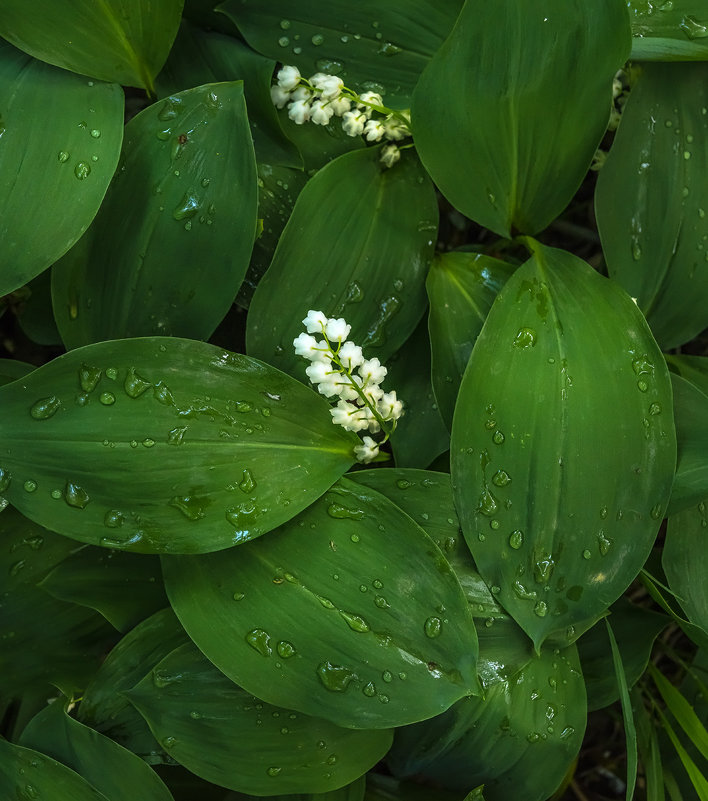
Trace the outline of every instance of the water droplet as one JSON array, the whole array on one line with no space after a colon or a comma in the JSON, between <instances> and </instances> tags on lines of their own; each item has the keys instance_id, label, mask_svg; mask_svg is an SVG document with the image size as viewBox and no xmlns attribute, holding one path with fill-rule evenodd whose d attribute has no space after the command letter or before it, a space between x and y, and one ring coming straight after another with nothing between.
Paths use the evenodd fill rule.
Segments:
<instances>
[{"instance_id":1,"label":"water droplet","mask_svg":"<svg viewBox=\"0 0 708 801\"><path fill-rule=\"evenodd\" d=\"M280 28L284 30L286 30L290 28L291 27L291 23L288 19L284 19L280 21Z\"/></svg>"},{"instance_id":2,"label":"water droplet","mask_svg":"<svg viewBox=\"0 0 708 801\"><path fill-rule=\"evenodd\" d=\"M505 441L505 437L503 433L499 430L496 430L493 435L492 439L495 444L501 444Z\"/></svg>"},{"instance_id":3,"label":"water droplet","mask_svg":"<svg viewBox=\"0 0 708 801\"><path fill-rule=\"evenodd\" d=\"M102 405L107 406L114 404L116 399L114 394L110 392L104 392L100 395L99 400Z\"/></svg>"},{"instance_id":4,"label":"water droplet","mask_svg":"<svg viewBox=\"0 0 708 801\"><path fill-rule=\"evenodd\" d=\"M248 644L255 650L263 656L268 657L272 654L272 649L270 645L270 637L269 633L262 629L256 628L247 633L245 639Z\"/></svg>"},{"instance_id":5,"label":"water droplet","mask_svg":"<svg viewBox=\"0 0 708 801\"><path fill-rule=\"evenodd\" d=\"M486 516L490 517L496 513L498 509L498 504L495 498L489 490L485 488L479 499L479 503L477 509L478 512Z\"/></svg>"},{"instance_id":6,"label":"water droplet","mask_svg":"<svg viewBox=\"0 0 708 801\"><path fill-rule=\"evenodd\" d=\"M662 514L662 504L656 504L651 510L650 514L653 519L657 520L661 518Z\"/></svg>"},{"instance_id":7,"label":"water droplet","mask_svg":"<svg viewBox=\"0 0 708 801\"><path fill-rule=\"evenodd\" d=\"M534 569L534 578L537 583L543 584L548 582L552 573L555 563L550 554L545 554L535 562Z\"/></svg>"},{"instance_id":8,"label":"water droplet","mask_svg":"<svg viewBox=\"0 0 708 801\"><path fill-rule=\"evenodd\" d=\"M648 390L648 386L647 382L643 380L638 380L637 385L638 389L642 392L646 392Z\"/></svg>"},{"instance_id":9,"label":"water droplet","mask_svg":"<svg viewBox=\"0 0 708 801\"><path fill-rule=\"evenodd\" d=\"M404 489L410 488L412 486L411 482L405 479L399 479L395 482L398 488L403 490Z\"/></svg>"},{"instance_id":10,"label":"water droplet","mask_svg":"<svg viewBox=\"0 0 708 801\"><path fill-rule=\"evenodd\" d=\"M388 608L389 605L385 597L378 595L375 598L374 603L377 607L381 609Z\"/></svg>"},{"instance_id":11,"label":"water droplet","mask_svg":"<svg viewBox=\"0 0 708 801\"><path fill-rule=\"evenodd\" d=\"M311 37L311 41L313 45L318 46L323 44L324 42L325 37L321 34L316 34Z\"/></svg>"},{"instance_id":12,"label":"water droplet","mask_svg":"<svg viewBox=\"0 0 708 801\"><path fill-rule=\"evenodd\" d=\"M182 111L181 104L182 106L182 99L177 97L168 97L163 102L158 112L157 116L161 121L165 121L173 119Z\"/></svg>"},{"instance_id":13,"label":"water droplet","mask_svg":"<svg viewBox=\"0 0 708 801\"><path fill-rule=\"evenodd\" d=\"M547 605L545 601L538 601L534 607L534 613L539 617L544 617L547 613Z\"/></svg>"},{"instance_id":14,"label":"water droplet","mask_svg":"<svg viewBox=\"0 0 708 801\"><path fill-rule=\"evenodd\" d=\"M267 775L271 777L275 777L279 775L280 774L282 769L276 766L272 766L267 768Z\"/></svg>"},{"instance_id":15,"label":"water droplet","mask_svg":"<svg viewBox=\"0 0 708 801\"><path fill-rule=\"evenodd\" d=\"M142 441L142 445L147 448L151 448L155 445L155 441L151 438L147 437Z\"/></svg>"},{"instance_id":16,"label":"water droplet","mask_svg":"<svg viewBox=\"0 0 708 801\"><path fill-rule=\"evenodd\" d=\"M379 579L374 579L372 582L372 586L376 589L382 589L384 585L383 586L383 582Z\"/></svg>"},{"instance_id":17,"label":"water droplet","mask_svg":"<svg viewBox=\"0 0 708 801\"><path fill-rule=\"evenodd\" d=\"M74 174L79 180L83 180L87 178L91 172L91 168L90 165L84 162L78 162L74 168Z\"/></svg>"},{"instance_id":18,"label":"water droplet","mask_svg":"<svg viewBox=\"0 0 708 801\"><path fill-rule=\"evenodd\" d=\"M351 509L337 503L330 503L327 509L327 512L330 517L337 519L348 519L361 520L364 516L364 510Z\"/></svg>"},{"instance_id":19,"label":"water droplet","mask_svg":"<svg viewBox=\"0 0 708 801\"><path fill-rule=\"evenodd\" d=\"M104 516L104 526L111 528L119 528L124 524L125 520L124 516L120 511L113 509L106 512Z\"/></svg>"},{"instance_id":20,"label":"water droplet","mask_svg":"<svg viewBox=\"0 0 708 801\"><path fill-rule=\"evenodd\" d=\"M538 742L540 738L540 734L536 732L532 732L528 734L526 739L530 743L534 743Z\"/></svg>"},{"instance_id":21,"label":"water droplet","mask_svg":"<svg viewBox=\"0 0 708 801\"><path fill-rule=\"evenodd\" d=\"M513 342L514 346L520 349L526 349L530 347L534 347L536 343L536 333L533 329L524 327L519 330Z\"/></svg>"},{"instance_id":22,"label":"water droplet","mask_svg":"<svg viewBox=\"0 0 708 801\"><path fill-rule=\"evenodd\" d=\"M188 495L182 496L175 496L170 499L169 505L177 509L188 519L194 521L204 518L210 501L209 497L200 497Z\"/></svg>"},{"instance_id":23,"label":"water droplet","mask_svg":"<svg viewBox=\"0 0 708 801\"><path fill-rule=\"evenodd\" d=\"M152 386L151 382L146 381L137 374L135 368L131 367L128 371L124 384L124 390L129 397L136 399L139 397Z\"/></svg>"},{"instance_id":24,"label":"water droplet","mask_svg":"<svg viewBox=\"0 0 708 801\"><path fill-rule=\"evenodd\" d=\"M586 549L585 549L582 554L582 555L585 560L589 560L590 559L592 555L590 550Z\"/></svg>"},{"instance_id":25,"label":"water droplet","mask_svg":"<svg viewBox=\"0 0 708 801\"><path fill-rule=\"evenodd\" d=\"M509 543L510 547L516 550L520 549L523 544L523 532L517 529L511 533L509 539Z\"/></svg>"},{"instance_id":26,"label":"water droplet","mask_svg":"<svg viewBox=\"0 0 708 801\"><path fill-rule=\"evenodd\" d=\"M29 493L35 492L37 488L37 482L31 479L29 479L24 482L23 487L24 490Z\"/></svg>"},{"instance_id":27,"label":"water droplet","mask_svg":"<svg viewBox=\"0 0 708 801\"><path fill-rule=\"evenodd\" d=\"M296 654L296 650L292 643L285 641L279 641L276 647L277 653L284 659L290 658Z\"/></svg>"},{"instance_id":28,"label":"water droplet","mask_svg":"<svg viewBox=\"0 0 708 801\"><path fill-rule=\"evenodd\" d=\"M251 472L247 467L243 471L243 476L241 480L238 485L240 490L246 493L250 493L256 488L256 483Z\"/></svg>"},{"instance_id":29,"label":"water droplet","mask_svg":"<svg viewBox=\"0 0 708 801\"><path fill-rule=\"evenodd\" d=\"M8 470L4 468L0 468L0 492L6 491L9 487L12 479L11 474Z\"/></svg>"},{"instance_id":30,"label":"water droplet","mask_svg":"<svg viewBox=\"0 0 708 801\"><path fill-rule=\"evenodd\" d=\"M96 138L100 138L102 132L98 129L92 129L90 132L91 137Z\"/></svg>"},{"instance_id":31,"label":"water droplet","mask_svg":"<svg viewBox=\"0 0 708 801\"><path fill-rule=\"evenodd\" d=\"M54 415L61 405L61 401L55 396L53 395L46 398L43 398L35 402L30 409L30 414L33 419L40 420L48 419Z\"/></svg>"},{"instance_id":32,"label":"water droplet","mask_svg":"<svg viewBox=\"0 0 708 801\"><path fill-rule=\"evenodd\" d=\"M492 482L495 486L499 487L503 487L507 485L511 482L511 478L507 472L503 470L498 470L492 478Z\"/></svg>"},{"instance_id":33,"label":"water droplet","mask_svg":"<svg viewBox=\"0 0 708 801\"><path fill-rule=\"evenodd\" d=\"M600 531L597 536L599 550L602 557L608 554L612 544L612 541L606 537L603 531Z\"/></svg>"},{"instance_id":34,"label":"water droplet","mask_svg":"<svg viewBox=\"0 0 708 801\"><path fill-rule=\"evenodd\" d=\"M339 614L345 621L351 630L361 633L364 633L370 631L370 626L363 617L341 610L339 610Z\"/></svg>"},{"instance_id":35,"label":"water droplet","mask_svg":"<svg viewBox=\"0 0 708 801\"><path fill-rule=\"evenodd\" d=\"M687 15L683 17L679 26L689 39L693 40L708 37L708 26L702 23L695 17L691 15Z\"/></svg>"},{"instance_id":36,"label":"water droplet","mask_svg":"<svg viewBox=\"0 0 708 801\"><path fill-rule=\"evenodd\" d=\"M344 692L352 680L356 678L355 673L345 666L335 665L327 661L320 664L317 669L317 674L321 682L326 689L335 692Z\"/></svg>"},{"instance_id":37,"label":"water droplet","mask_svg":"<svg viewBox=\"0 0 708 801\"><path fill-rule=\"evenodd\" d=\"M356 543L360 542L360 536L355 533L351 533L350 538L351 542Z\"/></svg>"},{"instance_id":38,"label":"water droplet","mask_svg":"<svg viewBox=\"0 0 708 801\"><path fill-rule=\"evenodd\" d=\"M377 54L387 56L393 56L401 52L401 48L397 46L390 42L382 43L377 52Z\"/></svg>"},{"instance_id":39,"label":"water droplet","mask_svg":"<svg viewBox=\"0 0 708 801\"><path fill-rule=\"evenodd\" d=\"M77 484L67 481L64 490L64 498L66 503L73 508L82 509L88 504L90 499L88 493L81 487Z\"/></svg>"},{"instance_id":40,"label":"water droplet","mask_svg":"<svg viewBox=\"0 0 708 801\"><path fill-rule=\"evenodd\" d=\"M424 624L424 633L430 638L436 638L442 633L442 620L437 617L429 617Z\"/></svg>"},{"instance_id":41,"label":"water droplet","mask_svg":"<svg viewBox=\"0 0 708 801\"><path fill-rule=\"evenodd\" d=\"M278 45L282 47L286 47L290 45L290 40L287 36L283 36L278 39Z\"/></svg>"},{"instance_id":42,"label":"water droplet","mask_svg":"<svg viewBox=\"0 0 708 801\"><path fill-rule=\"evenodd\" d=\"M69 160L70 156L69 152L64 151L60 151L57 156L59 162L61 163L65 163Z\"/></svg>"},{"instance_id":43,"label":"water droplet","mask_svg":"<svg viewBox=\"0 0 708 801\"><path fill-rule=\"evenodd\" d=\"M660 414L662 410L660 404L656 403L652 403L650 406L649 410L649 414L653 416Z\"/></svg>"},{"instance_id":44,"label":"water droplet","mask_svg":"<svg viewBox=\"0 0 708 801\"><path fill-rule=\"evenodd\" d=\"M376 694L376 688L373 682L368 682L362 689L363 694L369 697L374 697Z\"/></svg>"},{"instance_id":45,"label":"water droplet","mask_svg":"<svg viewBox=\"0 0 708 801\"><path fill-rule=\"evenodd\" d=\"M244 599L245 597L245 593L241 592L236 592L234 593L233 594L233 599L236 601L240 601Z\"/></svg>"},{"instance_id":46,"label":"water droplet","mask_svg":"<svg viewBox=\"0 0 708 801\"><path fill-rule=\"evenodd\" d=\"M187 428L186 426L184 427L177 427L169 431L167 439L168 443L174 445L182 445Z\"/></svg>"},{"instance_id":47,"label":"water droplet","mask_svg":"<svg viewBox=\"0 0 708 801\"><path fill-rule=\"evenodd\" d=\"M184 220L188 220L196 215L200 209L202 203L191 192L186 192L179 203L173 211L172 215L175 220L179 221Z\"/></svg>"}]
</instances>

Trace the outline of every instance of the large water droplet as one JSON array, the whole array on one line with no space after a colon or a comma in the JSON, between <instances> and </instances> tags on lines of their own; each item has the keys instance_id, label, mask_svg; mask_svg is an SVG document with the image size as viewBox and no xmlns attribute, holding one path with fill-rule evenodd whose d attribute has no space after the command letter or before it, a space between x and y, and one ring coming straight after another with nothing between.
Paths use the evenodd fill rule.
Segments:
<instances>
[{"instance_id":1,"label":"large water droplet","mask_svg":"<svg viewBox=\"0 0 708 801\"><path fill-rule=\"evenodd\" d=\"M436 638L442 633L442 620L437 617L429 617L424 624L424 633L430 638Z\"/></svg>"},{"instance_id":2,"label":"large water droplet","mask_svg":"<svg viewBox=\"0 0 708 801\"><path fill-rule=\"evenodd\" d=\"M82 364L78 372L80 386L83 391L88 393L93 391L101 378L102 372L100 368L95 367L82 363Z\"/></svg>"},{"instance_id":3,"label":"large water droplet","mask_svg":"<svg viewBox=\"0 0 708 801\"><path fill-rule=\"evenodd\" d=\"M64 490L64 499L69 506L79 509L84 509L90 500L88 493L81 487L73 482L67 481Z\"/></svg>"},{"instance_id":4,"label":"large water droplet","mask_svg":"<svg viewBox=\"0 0 708 801\"><path fill-rule=\"evenodd\" d=\"M247 467L243 471L243 476L241 480L238 485L241 490L245 493L250 493L256 488L256 483L251 472Z\"/></svg>"},{"instance_id":5,"label":"large water droplet","mask_svg":"<svg viewBox=\"0 0 708 801\"><path fill-rule=\"evenodd\" d=\"M55 396L53 395L46 398L43 398L35 402L30 409L30 413L31 417L37 420L44 420L53 416L61 405L61 401Z\"/></svg>"},{"instance_id":6,"label":"large water droplet","mask_svg":"<svg viewBox=\"0 0 708 801\"><path fill-rule=\"evenodd\" d=\"M370 627L366 620L362 617L346 611L340 610L339 614L345 621L351 630L361 633L364 633L370 631Z\"/></svg>"},{"instance_id":7,"label":"large water droplet","mask_svg":"<svg viewBox=\"0 0 708 801\"><path fill-rule=\"evenodd\" d=\"M523 544L523 532L517 529L518 530L513 531L509 537L509 543L510 547L516 550L520 549Z\"/></svg>"},{"instance_id":8,"label":"large water droplet","mask_svg":"<svg viewBox=\"0 0 708 801\"><path fill-rule=\"evenodd\" d=\"M91 171L90 165L84 162L78 162L74 168L74 173L76 177L80 180L84 180L90 175Z\"/></svg>"},{"instance_id":9,"label":"large water droplet","mask_svg":"<svg viewBox=\"0 0 708 801\"><path fill-rule=\"evenodd\" d=\"M499 487L503 487L507 485L511 482L511 478L507 472L503 470L498 470L492 478L492 482L495 486Z\"/></svg>"},{"instance_id":10,"label":"large water droplet","mask_svg":"<svg viewBox=\"0 0 708 801\"><path fill-rule=\"evenodd\" d=\"M364 516L364 510L351 509L338 503L330 503L327 509L327 512L330 517L337 519L348 519L361 520Z\"/></svg>"},{"instance_id":11,"label":"large water droplet","mask_svg":"<svg viewBox=\"0 0 708 801\"><path fill-rule=\"evenodd\" d=\"M513 342L514 346L520 349L525 349L536 346L536 332L530 328L524 327L519 330Z\"/></svg>"},{"instance_id":12,"label":"large water droplet","mask_svg":"<svg viewBox=\"0 0 708 801\"><path fill-rule=\"evenodd\" d=\"M339 665L334 665L328 661L320 664L317 669L317 674L319 679L325 688L334 692L344 692L352 680L356 678L356 674L347 667Z\"/></svg>"},{"instance_id":13,"label":"large water droplet","mask_svg":"<svg viewBox=\"0 0 708 801\"><path fill-rule=\"evenodd\" d=\"M182 496L175 496L170 499L169 505L176 508L188 519L194 521L204 518L210 501L209 497L200 497L188 495Z\"/></svg>"},{"instance_id":14,"label":"large water droplet","mask_svg":"<svg viewBox=\"0 0 708 801\"><path fill-rule=\"evenodd\" d=\"M146 381L138 375L134 367L130 367L128 371L124 384L124 390L129 397L136 399L139 397L152 386L151 382Z\"/></svg>"},{"instance_id":15,"label":"large water droplet","mask_svg":"<svg viewBox=\"0 0 708 801\"><path fill-rule=\"evenodd\" d=\"M198 198L191 193L185 193L180 202L175 208L172 215L174 219L179 221L189 219L195 216L198 212L201 206L201 203Z\"/></svg>"},{"instance_id":16,"label":"large water droplet","mask_svg":"<svg viewBox=\"0 0 708 801\"><path fill-rule=\"evenodd\" d=\"M260 628L256 628L247 633L245 637L246 642L255 650L263 656L268 657L272 654L272 649L270 643L271 638L268 632Z\"/></svg>"},{"instance_id":17,"label":"large water droplet","mask_svg":"<svg viewBox=\"0 0 708 801\"><path fill-rule=\"evenodd\" d=\"M497 501L488 488L485 488L483 492L480 496L477 511L486 516L491 517L497 512L498 508Z\"/></svg>"},{"instance_id":18,"label":"large water droplet","mask_svg":"<svg viewBox=\"0 0 708 801\"><path fill-rule=\"evenodd\" d=\"M276 648L277 652L279 656L285 659L292 657L296 654L296 650L292 643L285 641L279 641Z\"/></svg>"}]
</instances>

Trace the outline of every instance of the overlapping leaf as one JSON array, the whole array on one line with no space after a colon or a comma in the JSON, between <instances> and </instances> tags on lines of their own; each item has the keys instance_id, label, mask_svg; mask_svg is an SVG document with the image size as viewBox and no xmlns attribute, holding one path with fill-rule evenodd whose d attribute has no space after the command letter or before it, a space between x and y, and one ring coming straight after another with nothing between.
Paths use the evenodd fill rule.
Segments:
<instances>
[{"instance_id":1,"label":"overlapping leaf","mask_svg":"<svg viewBox=\"0 0 708 801\"><path fill-rule=\"evenodd\" d=\"M691 339L708 325L708 314L705 299L708 288L708 190L704 178L708 165L708 115L701 110L708 107L708 63L661 64L643 64L643 71L627 102L620 127L606 163L599 176L595 202L598 225L609 273L638 302L657 340L664 349L673 348Z\"/></svg>"},{"instance_id":2,"label":"overlapping leaf","mask_svg":"<svg viewBox=\"0 0 708 801\"><path fill-rule=\"evenodd\" d=\"M54 267L52 287L56 321L65 344L70 348L106 339L157 334L207 339L229 309L247 269L256 228L257 194L255 159L241 81L201 86L164 99L135 116L127 125L121 165L100 212L86 236Z\"/></svg>"},{"instance_id":3,"label":"overlapping leaf","mask_svg":"<svg viewBox=\"0 0 708 801\"><path fill-rule=\"evenodd\" d=\"M263 795L303 792L327 792L353 781L379 760L391 746L391 731L357 732L341 728L326 721L262 702L233 683L215 668L193 644L189 643L171 652L127 696L149 723L153 733L172 757L198 775L228 788Z\"/></svg>"},{"instance_id":4,"label":"overlapping leaf","mask_svg":"<svg viewBox=\"0 0 708 801\"><path fill-rule=\"evenodd\" d=\"M632 46L632 60L652 60L667 61L704 60L708 59L708 17L704 0L674 0L659 2L648 0L629 0L627 4L629 8L633 35Z\"/></svg>"},{"instance_id":5,"label":"overlapping leaf","mask_svg":"<svg viewBox=\"0 0 708 801\"><path fill-rule=\"evenodd\" d=\"M371 148L341 156L318 172L302 190L281 237L269 269L253 297L248 316L247 352L299 377L304 377L303 361L295 355L291 342L303 330L301 321L309 309L323 310L328 316L343 316L352 326L351 338L364 347L367 357L387 358L405 342L423 313L425 303L424 280L433 251L438 214L433 186L414 155L409 153L390 170L379 163L380 148Z\"/></svg>"},{"instance_id":6,"label":"overlapping leaf","mask_svg":"<svg viewBox=\"0 0 708 801\"><path fill-rule=\"evenodd\" d=\"M123 133L123 93L118 85L91 81L38 61L0 40L0 94L2 101L0 120L0 184L4 187L0 197L0 237L3 243L0 259L0 296L13 291L43 271L68 250L86 230L98 210L118 161Z\"/></svg>"},{"instance_id":7,"label":"overlapping leaf","mask_svg":"<svg viewBox=\"0 0 708 801\"><path fill-rule=\"evenodd\" d=\"M668 514L672 515L697 504L708 496L708 397L692 383L677 375L672 374L671 378L674 398L674 411L677 439L677 465L672 490Z\"/></svg>"},{"instance_id":8,"label":"overlapping leaf","mask_svg":"<svg viewBox=\"0 0 708 801\"><path fill-rule=\"evenodd\" d=\"M452 432L452 482L464 534L479 570L499 602L539 646L552 632L572 640L622 593L645 562L667 503L674 472L676 449L670 380L663 358L640 312L630 298L615 284L602 277L575 256L529 242L534 254L508 281L495 302L475 346L460 388Z\"/></svg>"},{"instance_id":9,"label":"overlapping leaf","mask_svg":"<svg viewBox=\"0 0 708 801\"><path fill-rule=\"evenodd\" d=\"M453 30L424 71L414 93L412 108L413 134L421 160L443 194L460 212L504 237L514 228L532 234L546 227L569 203L584 177L607 126L611 100L611 79L627 58L630 48L629 18L624 5L613 0L537 0L521 4L516 0L467 0Z\"/></svg>"},{"instance_id":10,"label":"overlapping leaf","mask_svg":"<svg viewBox=\"0 0 708 801\"><path fill-rule=\"evenodd\" d=\"M294 520L259 541L211 557L163 558L163 571L170 602L191 638L219 669L245 689L268 702L318 716L352 728L385 728L433 716L462 696L478 691L474 666L477 648L474 626L462 590L442 552L408 516L379 494L344 479Z\"/></svg>"},{"instance_id":11,"label":"overlapping leaf","mask_svg":"<svg viewBox=\"0 0 708 801\"><path fill-rule=\"evenodd\" d=\"M4 0L0 9L0 35L31 55L41 60L80 74L131 86L142 87L152 92L154 78L166 59L179 25L184 0L152 0L149 4L136 0L104 0L98 3L86 3L81 0L40 0L34 3L30 13L24 0Z\"/></svg>"},{"instance_id":12,"label":"overlapping leaf","mask_svg":"<svg viewBox=\"0 0 708 801\"><path fill-rule=\"evenodd\" d=\"M3 453L0 463L0 492L28 517L71 538L106 547L145 552L193 553L219 550L263 534L294 516L327 489L351 464L356 436L332 425L326 401L291 378L258 361L202 343L176 339L150 338L94 344L71 352L42 367L23 380L0 389L0 403L5 413L0 423Z\"/></svg>"}]
</instances>

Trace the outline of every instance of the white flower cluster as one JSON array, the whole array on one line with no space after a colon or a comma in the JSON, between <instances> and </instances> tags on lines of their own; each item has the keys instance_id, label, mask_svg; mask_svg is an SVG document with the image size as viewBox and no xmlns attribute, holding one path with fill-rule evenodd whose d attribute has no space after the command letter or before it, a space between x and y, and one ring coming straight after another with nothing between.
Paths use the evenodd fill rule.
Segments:
<instances>
[{"instance_id":1,"label":"white flower cluster","mask_svg":"<svg viewBox=\"0 0 708 801\"><path fill-rule=\"evenodd\" d=\"M303 322L307 330L293 340L295 352L311 362L305 370L312 384L316 386L319 392L329 398L338 398L337 404L330 412L334 423L354 432L366 431L376 434L383 430L385 437L379 444L371 436L363 436L362 444L354 448L357 459L364 463L370 462L378 455L380 445L389 438L403 412L403 404L397 397L395 391L384 392L380 386L388 371L377 358L365 359L361 347L347 339L351 326L342 318L328 318L322 311L310 310ZM319 341L315 334L322 337Z\"/></svg>"},{"instance_id":2,"label":"white flower cluster","mask_svg":"<svg viewBox=\"0 0 708 801\"><path fill-rule=\"evenodd\" d=\"M297 125L309 121L318 125L327 125L334 116L341 117L343 130L350 136L363 135L368 142L389 141L382 149L381 162L389 168L400 159L400 149L395 143L411 135L409 126L410 118L408 112L396 112L386 108L380 94L370 91L358 94L347 88L339 77L318 72L308 79L302 77L296 66L283 66L277 74L277 83L270 88L273 104L280 109L288 105L288 115ZM374 113L381 114L382 118L375 118Z\"/></svg>"}]
</instances>

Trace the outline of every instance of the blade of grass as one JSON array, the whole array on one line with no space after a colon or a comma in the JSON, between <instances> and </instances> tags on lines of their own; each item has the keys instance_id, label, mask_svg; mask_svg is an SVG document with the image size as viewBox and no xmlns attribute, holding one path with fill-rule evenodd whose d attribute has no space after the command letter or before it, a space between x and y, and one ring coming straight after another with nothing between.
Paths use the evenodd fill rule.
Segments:
<instances>
[{"instance_id":1,"label":"blade of grass","mask_svg":"<svg viewBox=\"0 0 708 801\"><path fill-rule=\"evenodd\" d=\"M663 675L654 665L650 664L649 668L652 677L664 701L678 723L704 758L708 760L708 733L688 701Z\"/></svg>"},{"instance_id":2,"label":"blade of grass","mask_svg":"<svg viewBox=\"0 0 708 801\"><path fill-rule=\"evenodd\" d=\"M613 662L619 690L625 730L627 757L627 770L626 801L632 801L636 784L638 759L637 748L637 737L628 685L619 649L609 620L605 617L605 622L611 647Z\"/></svg>"},{"instance_id":3,"label":"blade of grass","mask_svg":"<svg viewBox=\"0 0 708 801\"><path fill-rule=\"evenodd\" d=\"M657 708L663 726L669 737L697 794L699 801L708 801L708 782L693 760L682 745L678 737L663 712Z\"/></svg>"}]
</instances>

